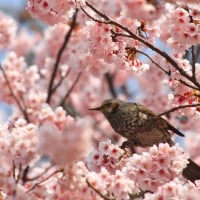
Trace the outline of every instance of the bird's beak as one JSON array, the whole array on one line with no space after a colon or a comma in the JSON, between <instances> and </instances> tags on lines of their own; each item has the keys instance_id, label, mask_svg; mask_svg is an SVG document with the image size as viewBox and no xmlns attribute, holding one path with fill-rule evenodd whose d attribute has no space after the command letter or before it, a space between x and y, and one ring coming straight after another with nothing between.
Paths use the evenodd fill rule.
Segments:
<instances>
[{"instance_id":1,"label":"bird's beak","mask_svg":"<svg viewBox=\"0 0 200 200\"><path fill-rule=\"evenodd\" d=\"M89 110L92 110L101 111L102 109L101 105L100 107L93 108L89 108Z\"/></svg>"}]
</instances>

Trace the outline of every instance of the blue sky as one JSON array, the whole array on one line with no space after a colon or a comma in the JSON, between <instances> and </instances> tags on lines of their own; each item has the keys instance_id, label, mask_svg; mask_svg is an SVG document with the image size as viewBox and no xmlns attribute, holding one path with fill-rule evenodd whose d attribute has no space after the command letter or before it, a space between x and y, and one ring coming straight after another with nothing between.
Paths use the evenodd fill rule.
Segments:
<instances>
[{"instance_id":1,"label":"blue sky","mask_svg":"<svg viewBox=\"0 0 200 200\"><path fill-rule=\"evenodd\" d=\"M17 9L17 10L24 6L25 4L26 6L26 0L0 0L0 10L4 10L5 8L9 10L9 9L13 10Z\"/></svg>"},{"instance_id":2,"label":"blue sky","mask_svg":"<svg viewBox=\"0 0 200 200\"><path fill-rule=\"evenodd\" d=\"M0 11L5 13L14 17L18 15L19 11L23 9L26 5L27 0L0 0ZM3 115L3 119L6 120L9 115L11 114L11 110L10 106L1 102L0 103L0 113L4 114ZM0 62L6 53L0 50Z\"/></svg>"}]
</instances>

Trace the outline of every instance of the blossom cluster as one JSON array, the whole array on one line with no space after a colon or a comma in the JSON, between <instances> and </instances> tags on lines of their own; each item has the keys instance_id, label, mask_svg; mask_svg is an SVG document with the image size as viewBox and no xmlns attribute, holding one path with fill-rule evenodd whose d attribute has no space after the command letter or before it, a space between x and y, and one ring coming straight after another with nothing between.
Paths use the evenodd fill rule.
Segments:
<instances>
[{"instance_id":1,"label":"blossom cluster","mask_svg":"<svg viewBox=\"0 0 200 200\"><path fill-rule=\"evenodd\" d=\"M160 186L155 194L149 194L151 193L146 194L144 200L150 200L161 199L166 200L176 198L176 199L187 200L189 199L196 200L199 198L200 192L198 185L197 187L189 183L185 183L177 179L174 180L169 182L164 185Z\"/></svg>"},{"instance_id":2,"label":"blossom cluster","mask_svg":"<svg viewBox=\"0 0 200 200\"><path fill-rule=\"evenodd\" d=\"M187 160L188 156L185 154L181 148L177 146L171 147L167 144L160 144L158 147L154 145L151 149L150 147L149 153L145 152L141 155L133 155L127 163L126 166L126 173L134 180L139 184L141 189L145 191L145 190L156 191L159 186L168 182L174 178L174 177L178 177L182 176L181 174L182 170L186 167L188 162Z\"/></svg>"},{"instance_id":3,"label":"blossom cluster","mask_svg":"<svg viewBox=\"0 0 200 200\"><path fill-rule=\"evenodd\" d=\"M189 48L192 45L199 44L200 38L200 29L199 22L196 21L196 20L200 15L197 10L192 10L192 12L191 13L186 10L188 9L181 8L177 8L171 17L172 23L173 21L171 28L171 36L170 43L176 43L177 46L185 46L185 49ZM184 45L187 44L186 46Z\"/></svg>"},{"instance_id":4,"label":"blossom cluster","mask_svg":"<svg viewBox=\"0 0 200 200\"><path fill-rule=\"evenodd\" d=\"M54 113L46 104L41 112L41 124L39 130L39 134L38 151L43 155L47 155L56 163L61 166L66 164L75 160L83 159L86 154L87 154L91 147L91 135L92 133L90 127L89 119L79 119L75 120L75 119L71 117L66 115L65 111L60 107L57 108ZM53 147L52 145L53 142Z\"/></svg>"},{"instance_id":5,"label":"blossom cluster","mask_svg":"<svg viewBox=\"0 0 200 200\"><path fill-rule=\"evenodd\" d=\"M69 0L65 1L65 0L57 2L50 0L31 0L29 1L28 2L28 9L31 14L35 17L37 17L50 24L52 24L60 22L65 22L67 18L66 19L66 14L74 3L76 2L74 1Z\"/></svg>"},{"instance_id":6,"label":"blossom cluster","mask_svg":"<svg viewBox=\"0 0 200 200\"><path fill-rule=\"evenodd\" d=\"M13 42L14 40L17 28L17 24L15 20L12 18L6 15L1 12L0 13L0 19L1 17L0 26L0 46L1 50L3 48L9 48Z\"/></svg>"},{"instance_id":7,"label":"blossom cluster","mask_svg":"<svg viewBox=\"0 0 200 200\"><path fill-rule=\"evenodd\" d=\"M83 199L91 199L93 193L96 190L103 196L120 200L127 199L131 199L131 196L138 196L140 200L144 191L145 200L149 198L153 199L162 198L167 199L167 197L174 197L177 195L184 195L180 192L187 192L190 190L198 190L198 187L190 183L186 183L181 174L182 169L187 165L187 156L179 146L171 147L167 144L161 144L157 147L155 146L139 155L135 154L129 157L125 150L119 150L117 145L113 145L109 140L100 142L98 151L91 152L86 159L86 164L79 162L74 165L74 168L78 169L72 184L78 186L81 191L86 190L83 194ZM113 149L117 152L113 156ZM98 167L100 162L102 163L100 168ZM117 159L119 163L115 163ZM114 163L117 167L113 167ZM173 185L177 185L174 188Z\"/></svg>"}]
</instances>

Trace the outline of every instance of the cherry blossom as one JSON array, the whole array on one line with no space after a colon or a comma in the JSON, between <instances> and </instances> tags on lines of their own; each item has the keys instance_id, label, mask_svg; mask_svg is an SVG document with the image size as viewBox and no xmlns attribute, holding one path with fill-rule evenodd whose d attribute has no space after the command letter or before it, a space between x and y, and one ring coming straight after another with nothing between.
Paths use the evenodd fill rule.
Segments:
<instances>
[{"instance_id":1,"label":"cherry blossom","mask_svg":"<svg viewBox=\"0 0 200 200\"><path fill-rule=\"evenodd\" d=\"M139 183L140 187L142 190L146 190L155 191L160 185L165 183L171 180L175 176L180 176L183 169L187 164L187 160L188 156L184 154L181 148L177 146L171 147L167 144L160 144L158 147L154 146L147 152L142 153L142 155L133 155L127 163L126 166L125 171L135 182Z\"/></svg>"},{"instance_id":2,"label":"cherry blossom","mask_svg":"<svg viewBox=\"0 0 200 200\"><path fill-rule=\"evenodd\" d=\"M32 0L28 1L28 6L27 8L30 13L35 17L37 17L41 19L45 22L49 24L53 24L61 22L65 22L67 18L65 15L70 9L71 7L75 2L70 0L68 1L63 0L56 3L54 1L50 0Z\"/></svg>"},{"instance_id":3,"label":"cherry blossom","mask_svg":"<svg viewBox=\"0 0 200 200\"><path fill-rule=\"evenodd\" d=\"M0 19L1 17L0 26L0 47L1 49L5 48L9 48L12 44L15 41L13 41L15 37L17 29L17 22L12 18L8 16L1 12L0 13Z\"/></svg>"},{"instance_id":4,"label":"cherry blossom","mask_svg":"<svg viewBox=\"0 0 200 200\"><path fill-rule=\"evenodd\" d=\"M199 193L199 189L197 188L195 188L195 186L188 183L186 184L182 184L184 183L177 179L174 180L170 182L165 184L158 188L158 192L154 194L146 194L144 199L147 200L161 199L166 200L172 198L181 199L185 200L190 199L194 200L198 199Z\"/></svg>"},{"instance_id":5,"label":"cherry blossom","mask_svg":"<svg viewBox=\"0 0 200 200\"><path fill-rule=\"evenodd\" d=\"M39 130L40 136L39 135L38 151L45 155L49 155L52 160L60 165L77 160L82 158L86 155L90 148L90 140L91 130L88 121L83 119L77 120L77 121L72 118L68 116L63 115L61 110L59 111L58 110L51 114L48 110L47 116L44 116L44 121L41 126ZM52 148L52 141L55 144ZM73 152L73 154L70 153Z\"/></svg>"},{"instance_id":6,"label":"cherry blossom","mask_svg":"<svg viewBox=\"0 0 200 200\"><path fill-rule=\"evenodd\" d=\"M101 142L99 145L99 151L95 150L91 152L90 153L87 158L87 164L88 168L94 170L99 171L103 165L107 169L111 171L116 170L119 166L117 165L120 165L119 158L123 153L123 149L122 151L118 146L114 145L112 145L110 140L105 141L107 142Z\"/></svg>"}]
</instances>

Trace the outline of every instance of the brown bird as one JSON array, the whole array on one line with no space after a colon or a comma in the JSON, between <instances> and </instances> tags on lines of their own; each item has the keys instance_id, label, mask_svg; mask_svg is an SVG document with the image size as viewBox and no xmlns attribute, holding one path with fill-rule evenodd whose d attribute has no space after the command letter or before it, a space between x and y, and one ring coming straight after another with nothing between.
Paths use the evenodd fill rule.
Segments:
<instances>
[{"instance_id":1,"label":"brown bird","mask_svg":"<svg viewBox=\"0 0 200 200\"><path fill-rule=\"evenodd\" d=\"M128 139L122 146L124 147L126 145L145 147L153 146L154 144L158 145L160 143L167 143L172 146L174 143L171 138L171 132L175 133L180 136L184 136L180 131L171 125L168 121L156 114L152 111L143 105L137 103L127 102L117 99L108 99L103 102L101 106L94 108L89 109L92 110L96 110L102 112L114 130L122 136ZM195 163L190 158L187 167L183 171L183 175L188 179L193 182L196 180L200 179L200 167Z\"/></svg>"}]
</instances>

